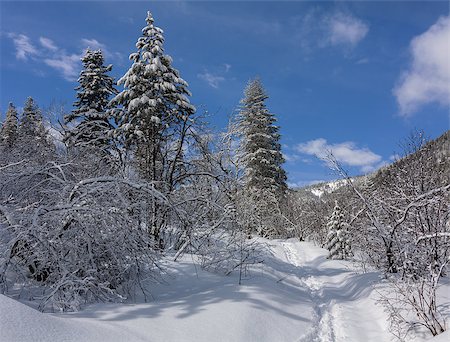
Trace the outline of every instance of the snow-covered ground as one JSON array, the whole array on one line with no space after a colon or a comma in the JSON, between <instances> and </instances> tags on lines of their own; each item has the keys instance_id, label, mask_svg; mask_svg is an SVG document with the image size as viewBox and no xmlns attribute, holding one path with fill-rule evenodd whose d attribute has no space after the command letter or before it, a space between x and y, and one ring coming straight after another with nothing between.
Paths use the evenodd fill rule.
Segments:
<instances>
[{"instance_id":1,"label":"snow-covered ground","mask_svg":"<svg viewBox=\"0 0 450 342\"><path fill-rule=\"evenodd\" d=\"M311 244L291 239L268 241L271 253L263 264L253 269L247 276L242 285L238 285L237 275L222 277L202 271L192 263L190 255L178 262L165 261L169 272L167 282L153 287L153 300L149 303L127 304L99 304L93 305L80 312L68 314L41 313L13 299L0 295L0 341L259 341L331 341L372 341L380 342L393 340L389 332L383 308L375 304L376 293L371 286L379 281L378 273L356 273L349 262L326 259L326 251ZM445 341L450 335L445 334L434 341Z\"/></svg>"}]
</instances>

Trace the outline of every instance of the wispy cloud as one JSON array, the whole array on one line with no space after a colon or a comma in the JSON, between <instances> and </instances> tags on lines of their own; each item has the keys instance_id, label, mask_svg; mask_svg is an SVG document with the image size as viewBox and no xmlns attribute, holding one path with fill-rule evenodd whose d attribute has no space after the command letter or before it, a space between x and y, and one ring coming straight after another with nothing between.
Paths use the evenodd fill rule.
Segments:
<instances>
[{"instance_id":1,"label":"wispy cloud","mask_svg":"<svg viewBox=\"0 0 450 342\"><path fill-rule=\"evenodd\" d=\"M290 24L291 30L295 32L294 37L295 42L301 46L302 50L306 53L310 53L319 48L334 47L340 47L347 50L355 48L367 35L369 31L369 24L349 13L335 12L325 12L318 8L314 8L301 15L292 18Z\"/></svg>"},{"instance_id":2,"label":"wispy cloud","mask_svg":"<svg viewBox=\"0 0 450 342\"><path fill-rule=\"evenodd\" d=\"M83 37L80 41L80 46L82 51L76 52L68 52L63 48L59 47L51 38L41 36L34 45L31 38L23 34L9 33L8 36L13 42L16 49L15 53L17 60L27 60L31 57L36 64L33 67L34 72L42 76L46 74L38 68L40 63L45 65L59 72L63 78L69 81L75 81L81 69L81 58L86 48L97 49L101 49L109 60L122 60L121 54L117 52L111 52L106 45L93 38L89 39Z\"/></svg>"},{"instance_id":3,"label":"wispy cloud","mask_svg":"<svg viewBox=\"0 0 450 342\"><path fill-rule=\"evenodd\" d=\"M338 12L329 17L325 17L325 21L327 32L327 43L333 46L342 46L353 47L357 45L367 34L369 30L368 25L361 20L351 15Z\"/></svg>"},{"instance_id":4,"label":"wispy cloud","mask_svg":"<svg viewBox=\"0 0 450 342\"><path fill-rule=\"evenodd\" d=\"M52 40L48 38L44 37L40 37L39 40L40 44L45 48L51 51L57 51L58 49L58 48Z\"/></svg>"},{"instance_id":5,"label":"wispy cloud","mask_svg":"<svg viewBox=\"0 0 450 342\"><path fill-rule=\"evenodd\" d=\"M198 77L208 83L208 85L215 89L219 88L220 83L226 80L225 79L223 76L215 75L209 72L205 72L197 75Z\"/></svg>"},{"instance_id":6,"label":"wispy cloud","mask_svg":"<svg viewBox=\"0 0 450 342\"><path fill-rule=\"evenodd\" d=\"M411 41L410 48L412 58L412 62L409 70L403 74L398 85L394 88L393 92L396 97L399 107L401 115L406 116L410 115L415 112L422 106L429 103L438 103L444 106L450 106L450 53L449 49L450 35L450 16L442 17L424 33L416 37Z\"/></svg>"},{"instance_id":7,"label":"wispy cloud","mask_svg":"<svg viewBox=\"0 0 450 342\"><path fill-rule=\"evenodd\" d=\"M23 34L10 33L9 32L8 37L12 39L14 45L16 50L16 58L20 60L25 60L25 61L31 56L35 56L39 53L37 49L31 42L30 38L27 36Z\"/></svg>"},{"instance_id":8,"label":"wispy cloud","mask_svg":"<svg viewBox=\"0 0 450 342\"><path fill-rule=\"evenodd\" d=\"M361 65L361 64L365 64L369 63L369 59L367 58L362 58L358 60L357 59L356 64Z\"/></svg>"},{"instance_id":9,"label":"wispy cloud","mask_svg":"<svg viewBox=\"0 0 450 342\"><path fill-rule=\"evenodd\" d=\"M283 152L283 156L286 162L294 162L299 160L300 158L300 156L296 154L294 154Z\"/></svg>"},{"instance_id":10,"label":"wispy cloud","mask_svg":"<svg viewBox=\"0 0 450 342\"><path fill-rule=\"evenodd\" d=\"M80 68L80 61L81 55L73 54L69 55L64 52L53 58L44 59L44 63L53 68L59 71L66 80L71 81L75 81L79 72Z\"/></svg>"},{"instance_id":11,"label":"wispy cloud","mask_svg":"<svg viewBox=\"0 0 450 342\"><path fill-rule=\"evenodd\" d=\"M105 44L101 43L97 40L96 39L92 39L82 38L81 41L84 47L92 50L96 50L101 49L102 51L106 50L106 48Z\"/></svg>"},{"instance_id":12,"label":"wispy cloud","mask_svg":"<svg viewBox=\"0 0 450 342\"><path fill-rule=\"evenodd\" d=\"M123 61L123 57L121 53L117 52L110 51L105 44L100 42L97 40L93 38L90 39L84 38L81 41L84 51L88 48L92 50L102 50L103 53L107 60Z\"/></svg>"},{"instance_id":13,"label":"wispy cloud","mask_svg":"<svg viewBox=\"0 0 450 342\"><path fill-rule=\"evenodd\" d=\"M355 142L348 142L329 144L326 139L322 138L312 140L305 143L298 144L296 147L297 152L316 156L324 161L331 152L336 160L344 165L356 167L359 167L362 172L370 172L381 166L382 161L382 157L367 148L359 148Z\"/></svg>"},{"instance_id":14,"label":"wispy cloud","mask_svg":"<svg viewBox=\"0 0 450 342\"><path fill-rule=\"evenodd\" d=\"M209 86L213 88L218 89L221 83L227 80L225 76L230 70L232 66L230 64L224 63L223 65L218 68L216 68L216 72L211 72L207 70L204 70L204 72L197 74L197 77L201 79L206 82Z\"/></svg>"},{"instance_id":15,"label":"wispy cloud","mask_svg":"<svg viewBox=\"0 0 450 342\"><path fill-rule=\"evenodd\" d=\"M303 157L295 151L293 152L283 152L283 156L286 162L288 163L292 163L301 162L306 164L310 164L312 163L312 159ZM287 150L292 150L288 147L284 148Z\"/></svg>"}]
</instances>

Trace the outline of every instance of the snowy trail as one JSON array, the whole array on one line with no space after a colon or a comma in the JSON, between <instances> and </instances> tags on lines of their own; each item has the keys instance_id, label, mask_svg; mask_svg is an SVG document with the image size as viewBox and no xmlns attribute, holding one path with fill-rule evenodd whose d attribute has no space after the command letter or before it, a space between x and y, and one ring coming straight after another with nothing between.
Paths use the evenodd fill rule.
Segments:
<instances>
[{"instance_id":1,"label":"snowy trail","mask_svg":"<svg viewBox=\"0 0 450 342\"><path fill-rule=\"evenodd\" d=\"M285 249L286 257L287 261L299 269L296 275L300 279L303 286L308 289L314 310L314 316L312 319L312 325L309 331L299 338L298 342L315 341L328 342L337 341L334 332L333 323L335 318L330 310L333 301L331 300L327 303L321 291L322 287L321 281L315 276L309 273L308 269L305 267L312 261L311 258L305 261L305 251L299 250L295 247L295 243L283 242L282 245Z\"/></svg>"},{"instance_id":2,"label":"snowy trail","mask_svg":"<svg viewBox=\"0 0 450 342\"><path fill-rule=\"evenodd\" d=\"M284 249L286 261L295 267L295 275L303 286L308 290L314 312L309 330L299 338L298 342L316 341L321 342L368 341L390 341L391 337L387 331L384 315L368 296L370 292L370 283L376 280L376 274L357 275L346 268L345 262L326 259L326 252L322 249L318 248L306 243L301 243L291 239L281 244ZM359 318L352 322L352 318Z\"/></svg>"},{"instance_id":3,"label":"snowy trail","mask_svg":"<svg viewBox=\"0 0 450 342\"><path fill-rule=\"evenodd\" d=\"M205 272L193 265L191 256L184 256L178 263L166 258L166 265L172 272L166 283L152 286L153 301L149 303L119 304L93 304L81 312L70 314L46 314L40 313L23 304L0 295L0 341L104 341L185 341L208 342L212 341L297 342L328 342L391 341L391 337L387 332L385 315L380 307L376 307L371 297L371 283L377 279L377 274L357 274L348 269L346 262L327 260L325 250L310 243L288 240L264 240L271 248L264 265L255 267L240 287L237 283L237 274L226 277Z\"/></svg>"}]
</instances>

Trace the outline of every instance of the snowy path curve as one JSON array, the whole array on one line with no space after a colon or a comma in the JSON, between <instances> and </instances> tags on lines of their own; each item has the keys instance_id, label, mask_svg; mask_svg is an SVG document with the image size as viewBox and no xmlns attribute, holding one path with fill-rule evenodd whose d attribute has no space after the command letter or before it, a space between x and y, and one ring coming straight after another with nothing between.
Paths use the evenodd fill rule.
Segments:
<instances>
[{"instance_id":1,"label":"snowy path curve","mask_svg":"<svg viewBox=\"0 0 450 342\"><path fill-rule=\"evenodd\" d=\"M310 329L300 336L297 342L331 342L364 341L390 341L391 337L387 331L384 314L380 308L374 306L374 300L370 298L371 285L377 278L376 274L357 274L351 271L346 262L326 259L326 251L307 243L302 243L292 239L281 243L284 253L286 262L294 266L289 276L297 278L298 283L308 291L313 311Z\"/></svg>"},{"instance_id":2,"label":"snowy path curve","mask_svg":"<svg viewBox=\"0 0 450 342\"><path fill-rule=\"evenodd\" d=\"M336 318L330 309L337 304L332 300L327 301L322 292L322 285L320 279L316 276L309 274L307 270L303 269L301 265L307 265L311 260L304 261L305 256L301 257L298 249L294 248L294 244L287 242L281 243L285 249L286 257L287 261L296 267L300 267L298 275L302 283L309 291L314 309L315 316L312 319L312 326L310 330L298 340L300 342L305 341L314 341L329 342L336 341L336 337L334 331L334 324Z\"/></svg>"}]
</instances>

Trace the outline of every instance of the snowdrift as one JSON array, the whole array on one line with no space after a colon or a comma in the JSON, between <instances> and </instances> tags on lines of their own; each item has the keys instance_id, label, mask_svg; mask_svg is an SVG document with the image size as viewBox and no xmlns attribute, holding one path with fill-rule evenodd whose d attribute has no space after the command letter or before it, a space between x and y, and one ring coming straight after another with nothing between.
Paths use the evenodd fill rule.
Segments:
<instances>
[{"instance_id":1,"label":"snowdrift","mask_svg":"<svg viewBox=\"0 0 450 342\"><path fill-rule=\"evenodd\" d=\"M147 304L139 297L134 304L107 303L92 305L77 313L65 314L41 313L13 299L0 295L0 341L88 341L231 341L262 342L266 341L329 342L385 342L392 341L393 337L388 331L387 317L381 306L375 304L373 285L379 281L379 274L375 272L361 274L353 271L348 262L326 259L327 251L312 244L290 240L266 241L271 251L266 257L265 264L255 267L245 278L242 286L238 285L236 273L226 277L201 271L192 261L191 256L186 255L178 263L166 258L167 284L160 284L152 287L153 300ZM438 342L447 341L450 333L446 333L431 340Z\"/></svg>"},{"instance_id":2,"label":"snowdrift","mask_svg":"<svg viewBox=\"0 0 450 342\"><path fill-rule=\"evenodd\" d=\"M138 341L135 335L122 329L111 327L106 324L101 324L97 322L89 322L79 319L72 319L51 314L42 313L17 301L0 294L0 341L16 342L35 341L49 342L52 341L121 341L130 340L130 336L133 336L132 341Z\"/></svg>"}]
</instances>

